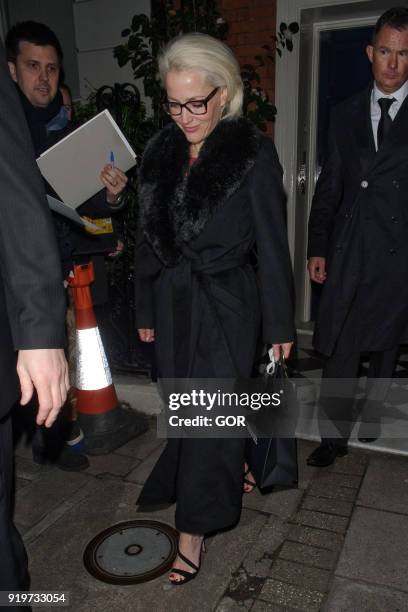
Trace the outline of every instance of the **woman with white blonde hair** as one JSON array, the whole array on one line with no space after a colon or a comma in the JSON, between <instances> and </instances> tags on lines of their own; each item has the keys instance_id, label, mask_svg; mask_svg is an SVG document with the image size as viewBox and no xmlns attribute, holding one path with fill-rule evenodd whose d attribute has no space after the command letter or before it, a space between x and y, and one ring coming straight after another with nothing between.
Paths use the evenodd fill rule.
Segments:
<instances>
[{"instance_id":1,"label":"woman with white blonde hair","mask_svg":"<svg viewBox=\"0 0 408 612\"><path fill-rule=\"evenodd\" d=\"M285 204L281 169L273 142L259 133L253 124L242 116L243 85L237 60L225 44L207 35L195 33L177 37L165 47L159 58L160 75L167 96L163 106L173 121L151 139L145 150L139 176L140 221L135 260L136 296L136 317L139 336L143 342L155 341L159 375L163 378L233 379L250 376L262 320L264 341L273 345L275 355L289 355L294 338L292 274L285 223ZM174 584L184 584L196 576L200 567L204 535L236 525L241 511L244 470L244 439L226 438L168 439L166 447L148 479L138 500L140 506L176 502L176 526L180 533L179 550L169 579ZM260 290L249 256L256 243Z\"/></svg>"},{"instance_id":2,"label":"woman with white blonde hair","mask_svg":"<svg viewBox=\"0 0 408 612\"><path fill-rule=\"evenodd\" d=\"M166 87L167 74L173 71L179 72L184 71L197 71L206 77L207 81L215 88L225 88L227 95L226 103L223 109L222 118L237 117L242 114L243 92L243 84L240 72L240 67L238 62L230 49L220 41L204 34L198 33L192 33L173 40L164 50L159 59L159 71L162 84Z\"/></svg>"}]
</instances>

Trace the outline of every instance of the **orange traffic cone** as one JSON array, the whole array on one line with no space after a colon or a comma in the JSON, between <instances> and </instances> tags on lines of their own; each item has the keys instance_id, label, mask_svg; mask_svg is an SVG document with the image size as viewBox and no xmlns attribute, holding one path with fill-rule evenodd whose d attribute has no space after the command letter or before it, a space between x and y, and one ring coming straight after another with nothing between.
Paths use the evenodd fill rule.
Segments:
<instances>
[{"instance_id":1,"label":"orange traffic cone","mask_svg":"<svg viewBox=\"0 0 408 612\"><path fill-rule=\"evenodd\" d=\"M76 388L78 420L85 436L85 452L92 455L107 454L146 430L146 424L137 414L124 408L119 404L93 308L90 286L95 277L92 261L85 264L75 265L73 273L69 280L74 300L76 320L76 356L77 361L76 376Z\"/></svg>"}]
</instances>

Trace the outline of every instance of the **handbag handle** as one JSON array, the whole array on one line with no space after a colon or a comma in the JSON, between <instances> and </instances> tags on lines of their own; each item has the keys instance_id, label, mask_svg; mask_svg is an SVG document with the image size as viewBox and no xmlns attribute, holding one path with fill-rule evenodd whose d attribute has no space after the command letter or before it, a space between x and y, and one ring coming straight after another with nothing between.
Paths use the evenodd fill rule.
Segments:
<instances>
[{"instance_id":1,"label":"handbag handle","mask_svg":"<svg viewBox=\"0 0 408 612\"><path fill-rule=\"evenodd\" d=\"M273 348L268 349L268 350L268 354L270 361L266 366L265 370L265 374L269 376L273 376L279 364L287 377L287 370L286 361L283 353L279 360L276 360L273 353Z\"/></svg>"}]
</instances>

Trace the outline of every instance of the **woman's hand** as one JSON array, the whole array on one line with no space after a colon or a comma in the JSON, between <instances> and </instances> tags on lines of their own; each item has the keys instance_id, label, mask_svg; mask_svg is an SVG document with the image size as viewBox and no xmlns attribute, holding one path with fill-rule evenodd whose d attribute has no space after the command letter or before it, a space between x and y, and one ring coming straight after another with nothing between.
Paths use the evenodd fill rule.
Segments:
<instances>
[{"instance_id":1,"label":"woman's hand","mask_svg":"<svg viewBox=\"0 0 408 612\"><path fill-rule=\"evenodd\" d=\"M123 254L124 248L124 244L122 240L118 240L116 246L115 250L108 254L108 256L112 258L118 257Z\"/></svg>"},{"instance_id":2,"label":"woman's hand","mask_svg":"<svg viewBox=\"0 0 408 612\"><path fill-rule=\"evenodd\" d=\"M282 352L285 359L288 359L293 345L293 341L291 342L279 344L272 344L274 358L277 361L281 358Z\"/></svg>"},{"instance_id":3,"label":"woman's hand","mask_svg":"<svg viewBox=\"0 0 408 612\"><path fill-rule=\"evenodd\" d=\"M141 328L137 330L141 341L149 343L154 341L155 339L154 333L154 329Z\"/></svg>"},{"instance_id":4,"label":"woman's hand","mask_svg":"<svg viewBox=\"0 0 408 612\"><path fill-rule=\"evenodd\" d=\"M126 185L128 181L128 179L124 172L114 166L110 164L106 164L102 170L100 174L100 178L107 190L107 201L110 203L114 203L118 195L122 192Z\"/></svg>"}]
</instances>

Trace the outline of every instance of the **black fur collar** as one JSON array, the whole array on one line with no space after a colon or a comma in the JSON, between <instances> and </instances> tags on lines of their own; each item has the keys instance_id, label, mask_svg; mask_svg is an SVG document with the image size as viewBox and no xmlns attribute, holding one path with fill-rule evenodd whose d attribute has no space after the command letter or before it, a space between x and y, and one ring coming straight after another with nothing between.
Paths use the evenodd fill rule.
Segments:
<instances>
[{"instance_id":1,"label":"black fur collar","mask_svg":"<svg viewBox=\"0 0 408 612\"><path fill-rule=\"evenodd\" d=\"M253 165L259 148L261 137L253 124L245 118L221 121L207 138L194 165L188 172L189 149L188 143L182 131L172 122L151 139L144 153L139 175L139 188L140 220L145 236L162 262L168 266L176 265L182 257L183 243L187 243L199 235L212 215L241 185L247 173Z\"/></svg>"}]
</instances>

